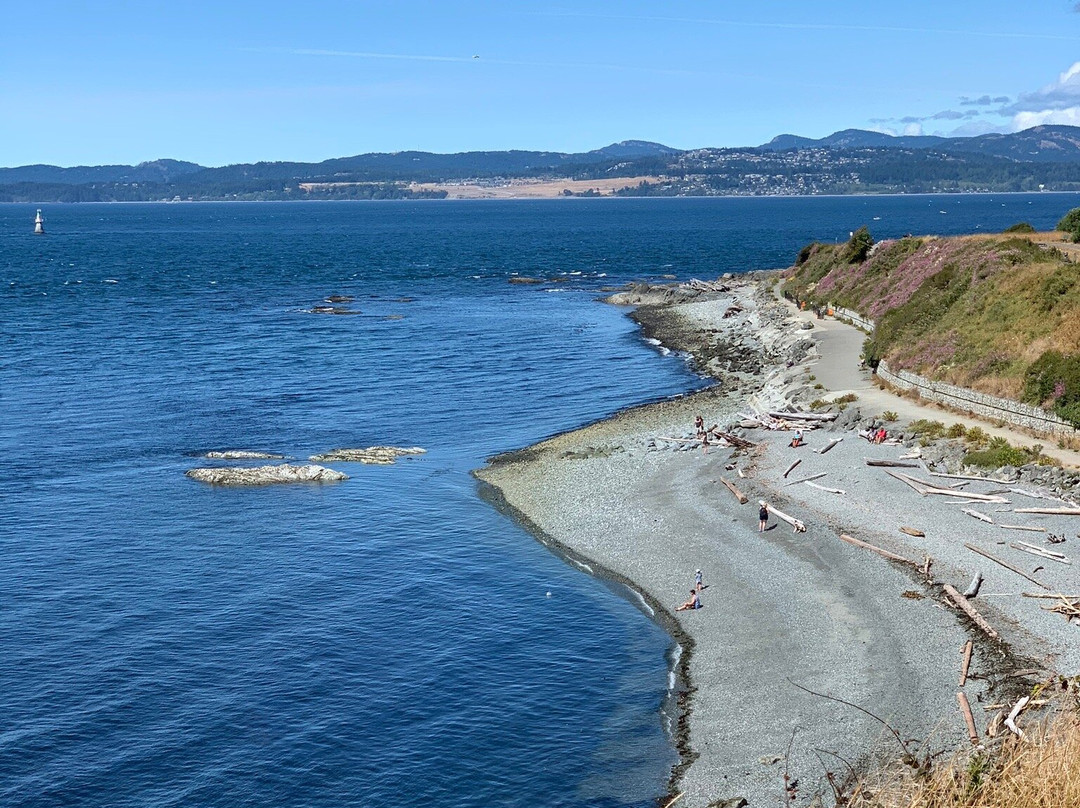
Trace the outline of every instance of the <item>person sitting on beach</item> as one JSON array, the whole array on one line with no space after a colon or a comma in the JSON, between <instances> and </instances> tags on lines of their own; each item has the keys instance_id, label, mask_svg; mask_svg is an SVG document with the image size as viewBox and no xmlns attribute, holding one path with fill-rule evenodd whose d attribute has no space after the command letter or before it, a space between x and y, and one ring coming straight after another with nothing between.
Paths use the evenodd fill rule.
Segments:
<instances>
[{"instance_id":1,"label":"person sitting on beach","mask_svg":"<svg viewBox=\"0 0 1080 808\"><path fill-rule=\"evenodd\" d=\"M700 598L696 589L692 589L690 592L690 597L687 601L676 608L677 611L696 609L702 608L702 604Z\"/></svg>"},{"instance_id":2,"label":"person sitting on beach","mask_svg":"<svg viewBox=\"0 0 1080 808\"><path fill-rule=\"evenodd\" d=\"M796 430L796 431L790 443L791 448L796 448L801 446L804 444L803 437L801 430Z\"/></svg>"},{"instance_id":3,"label":"person sitting on beach","mask_svg":"<svg viewBox=\"0 0 1080 808\"><path fill-rule=\"evenodd\" d=\"M874 439L874 443L879 444L884 443L887 438L887 433L884 427L881 427L875 434Z\"/></svg>"},{"instance_id":4,"label":"person sitting on beach","mask_svg":"<svg viewBox=\"0 0 1080 808\"><path fill-rule=\"evenodd\" d=\"M768 506L766 502L761 502L759 510L759 532L763 533L766 529L769 516Z\"/></svg>"}]
</instances>

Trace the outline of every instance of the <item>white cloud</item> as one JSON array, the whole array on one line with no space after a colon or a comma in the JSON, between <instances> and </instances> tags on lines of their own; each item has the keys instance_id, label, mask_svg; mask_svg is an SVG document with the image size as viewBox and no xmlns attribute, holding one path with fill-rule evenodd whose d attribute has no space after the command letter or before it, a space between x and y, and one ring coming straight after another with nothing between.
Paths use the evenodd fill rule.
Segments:
<instances>
[{"instance_id":1,"label":"white cloud","mask_svg":"<svg viewBox=\"0 0 1080 808\"><path fill-rule=\"evenodd\" d=\"M903 130L903 135L908 136L918 136L923 134L923 129L921 123L913 122L906 125Z\"/></svg>"},{"instance_id":2,"label":"white cloud","mask_svg":"<svg viewBox=\"0 0 1080 808\"><path fill-rule=\"evenodd\" d=\"M1075 62L1068 69L1061 73L1056 81L1034 92L1020 94L1013 104L1003 107L1001 113L1012 117L1012 128L1016 131L1044 124L1080 125L1080 62Z\"/></svg>"}]
</instances>

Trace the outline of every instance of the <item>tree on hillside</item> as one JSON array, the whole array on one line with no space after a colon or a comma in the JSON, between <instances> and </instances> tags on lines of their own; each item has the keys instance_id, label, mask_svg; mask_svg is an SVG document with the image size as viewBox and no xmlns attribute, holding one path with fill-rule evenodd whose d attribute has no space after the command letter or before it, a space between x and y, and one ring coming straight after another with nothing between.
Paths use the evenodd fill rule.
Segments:
<instances>
[{"instance_id":1,"label":"tree on hillside","mask_svg":"<svg viewBox=\"0 0 1080 808\"><path fill-rule=\"evenodd\" d=\"M844 260L848 263L862 263L867 257L874 241L869 232L868 228L865 225L853 232L846 246Z\"/></svg>"}]
</instances>

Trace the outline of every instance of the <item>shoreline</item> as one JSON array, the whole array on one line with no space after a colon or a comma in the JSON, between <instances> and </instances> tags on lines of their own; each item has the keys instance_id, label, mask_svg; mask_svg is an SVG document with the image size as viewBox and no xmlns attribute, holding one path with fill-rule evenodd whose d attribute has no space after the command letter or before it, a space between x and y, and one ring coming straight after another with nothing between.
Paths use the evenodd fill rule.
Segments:
<instances>
[{"instance_id":1,"label":"shoreline","mask_svg":"<svg viewBox=\"0 0 1080 808\"><path fill-rule=\"evenodd\" d=\"M827 790L823 767L806 754L807 747L843 745L843 753L863 770L879 759L881 727L822 700L798 694L799 683L887 713L909 737L935 737L934 748L955 749L964 732L955 704L955 670L941 664L942 654L955 653L969 636L965 624L942 609L918 577L836 540L843 528L895 548L903 545L812 511L778 483L783 457L776 435L743 434L760 445L748 455L717 447L709 452L649 450L649 441L688 427L696 410L708 411L707 423L729 423L748 398L772 406L807 393L799 379L815 356L800 324L767 299L770 277L753 273L730 282L731 289L667 308L638 309L634 316L648 336L697 358L701 370L726 381L673 399L623 410L612 417L494 458L475 474L485 498L512 515L547 547L638 594L683 652L677 662L679 713L672 742L681 757L669 781L669 797L684 790L686 806L706 806L714 800L745 796L755 805L775 800L782 792L780 769L795 766L806 794ZM809 547L801 535L787 536L785 525L750 539L746 514L716 482L721 474L734 480L748 495L765 498L806 520L815 541ZM1010 687L1005 672L1025 664L1003 644L978 641L977 663L991 681L974 686L975 698ZM705 569L704 610L676 615L672 609L691 580L695 565ZM751 705L752 720L730 718L724 707L764 698L768 705ZM734 301L746 308L726 325L716 313ZM805 733L787 759L783 732ZM744 481L723 468L734 463L749 474ZM704 360L695 340L715 348ZM938 569L953 579L958 573L944 561ZM840 449L819 461L835 465ZM912 626L895 626L897 612ZM723 625L702 626L710 615ZM678 538L657 540L657 532ZM843 731L825 726L840 721Z\"/></svg>"}]
</instances>

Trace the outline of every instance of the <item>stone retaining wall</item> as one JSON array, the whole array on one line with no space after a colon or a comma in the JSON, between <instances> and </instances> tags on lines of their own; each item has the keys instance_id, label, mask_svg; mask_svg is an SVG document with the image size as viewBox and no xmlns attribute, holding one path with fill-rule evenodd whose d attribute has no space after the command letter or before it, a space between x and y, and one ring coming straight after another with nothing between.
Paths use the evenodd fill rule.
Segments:
<instances>
[{"instance_id":1,"label":"stone retaining wall","mask_svg":"<svg viewBox=\"0 0 1080 808\"><path fill-rule=\"evenodd\" d=\"M922 398L933 401L989 419L1019 426L1049 435L1072 434L1077 431L1071 424L1040 408L941 382L933 381L905 370L892 371L885 361L880 361L876 372L878 376L891 385L901 390L916 389Z\"/></svg>"},{"instance_id":2,"label":"stone retaining wall","mask_svg":"<svg viewBox=\"0 0 1080 808\"><path fill-rule=\"evenodd\" d=\"M829 303L829 307L834 313L834 315L837 319L849 321L858 328L868 333L872 332L875 325L873 321L852 310L835 306Z\"/></svg>"}]
</instances>

